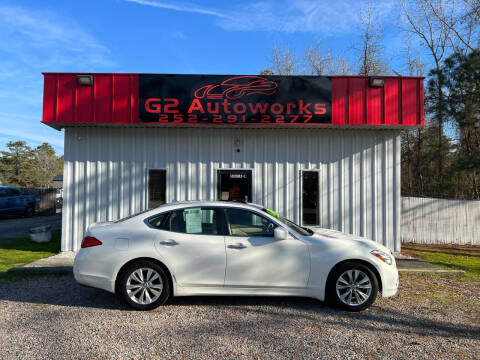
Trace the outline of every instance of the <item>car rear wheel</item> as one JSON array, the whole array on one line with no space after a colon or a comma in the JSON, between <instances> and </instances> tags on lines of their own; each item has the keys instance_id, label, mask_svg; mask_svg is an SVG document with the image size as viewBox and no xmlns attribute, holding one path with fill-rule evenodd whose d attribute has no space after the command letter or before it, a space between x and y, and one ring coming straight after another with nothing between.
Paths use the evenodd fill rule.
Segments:
<instances>
[{"instance_id":1,"label":"car rear wheel","mask_svg":"<svg viewBox=\"0 0 480 360\"><path fill-rule=\"evenodd\" d=\"M119 280L118 287L119 294L128 305L138 310L151 310L165 303L169 297L170 291L169 281L163 269L158 265L153 262L147 261L137 261L127 266L122 273Z\"/></svg>"},{"instance_id":2,"label":"car rear wheel","mask_svg":"<svg viewBox=\"0 0 480 360\"><path fill-rule=\"evenodd\" d=\"M327 298L335 306L348 311L361 311L369 307L375 301L378 291L378 282L376 277L368 267L359 263L344 263L334 269L329 280Z\"/></svg>"},{"instance_id":3,"label":"car rear wheel","mask_svg":"<svg viewBox=\"0 0 480 360\"><path fill-rule=\"evenodd\" d=\"M35 210L33 206L28 206L25 210L25 216L28 217L32 217L34 214Z\"/></svg>"}]
</instances>

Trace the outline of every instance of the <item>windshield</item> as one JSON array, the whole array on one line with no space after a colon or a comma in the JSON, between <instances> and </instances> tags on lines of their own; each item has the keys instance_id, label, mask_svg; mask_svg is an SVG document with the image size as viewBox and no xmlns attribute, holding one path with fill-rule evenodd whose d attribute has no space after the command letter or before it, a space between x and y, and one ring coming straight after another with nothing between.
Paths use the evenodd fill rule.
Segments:
<instances>
[{"instance_id":1,"label":"windshield","mask_svg":"<svg viewBox=\"0 0 480 360\"><path fill-rule=\"evenodd\" d=\"M273 216L293 230L305 236L310 236L314 234L314 232L308 228L302 227L290 220L269 209L263 208L262 210L267 213Z\"/></svg>"}]
</instances>

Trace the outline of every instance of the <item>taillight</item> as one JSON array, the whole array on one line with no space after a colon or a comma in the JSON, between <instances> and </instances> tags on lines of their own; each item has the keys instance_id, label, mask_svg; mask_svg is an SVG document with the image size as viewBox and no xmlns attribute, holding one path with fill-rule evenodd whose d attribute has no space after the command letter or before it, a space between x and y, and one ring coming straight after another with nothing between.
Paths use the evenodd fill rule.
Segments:
<instances>
[{"instance_id":1,"label":"taillight","mask_svg":"<svg viewBox=\"0 0 480 360\"><path fill-rule=\"evenodd\" d=\"M90 247L102 245L102 242L96 238L95 237L87 236L82 240L81 247L81 248L85 248Z\"/></svg>"}]
</instances>

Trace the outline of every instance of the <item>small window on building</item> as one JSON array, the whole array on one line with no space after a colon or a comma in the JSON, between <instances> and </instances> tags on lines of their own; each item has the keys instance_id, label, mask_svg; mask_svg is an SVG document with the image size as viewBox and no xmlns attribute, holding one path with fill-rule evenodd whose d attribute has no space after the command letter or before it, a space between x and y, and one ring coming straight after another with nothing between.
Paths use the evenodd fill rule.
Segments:
<instances>
[{"instance_id":1,"label":"small window on building","mask_svg":"<svg viewBox=\"0 0 480 360\"><path fill-rule=\"evenodd\" d=\"M165 203L166 201L166 170L149 170L148 177L148 208L150 209L156 207Z\"/></svg>"}]
</instances>

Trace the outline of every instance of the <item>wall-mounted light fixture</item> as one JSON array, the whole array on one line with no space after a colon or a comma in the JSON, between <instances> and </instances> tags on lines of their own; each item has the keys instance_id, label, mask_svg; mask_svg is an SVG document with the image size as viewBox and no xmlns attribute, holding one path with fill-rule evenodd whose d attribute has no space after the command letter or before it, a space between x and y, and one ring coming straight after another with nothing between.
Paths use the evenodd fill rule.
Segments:
<instances>
[{"instance_id":1,"label":"wall-mounted light fixture","mask_svg":"<svg viewBox=\"0 0 480 360\"><path fill-rule=\"evenodd\" d=\"M383 78L379 78L371 77L370 80L370 86L373 87L384 87L384 80Z\"/></svg>"},{"instance_id":2,"label":"wall-mounted light fixture","mask_svg":"<svg viewBox=\"0 0 480 360\"><path fill-rule=\"evenodd\" d=\"M85 86L92 86L93 84L93 76L91 75L77 75L77 81L78 85Z\"/></svg>"}]
</instances>

